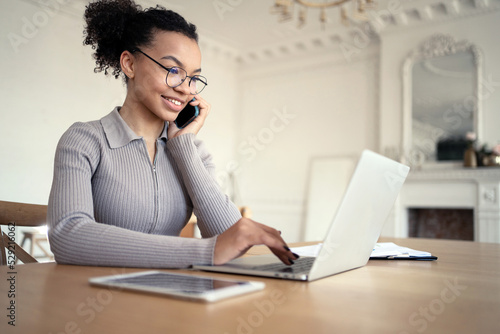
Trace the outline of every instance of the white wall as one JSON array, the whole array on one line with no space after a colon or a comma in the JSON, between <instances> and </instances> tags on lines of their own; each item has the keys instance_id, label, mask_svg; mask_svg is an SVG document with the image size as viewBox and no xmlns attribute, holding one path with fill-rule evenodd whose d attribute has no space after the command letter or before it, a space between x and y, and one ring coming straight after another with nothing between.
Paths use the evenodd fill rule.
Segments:
<instances>
[{"instance_id":1,"label":"white wall","mask_svg":"<svg viewBox=\"0 0 500 334\"><path fill-rule=\"evenodd\" d=\"M111 111L114 105L119 104L124 95L124 87L121 81L93 73L94 64L91 55L91 48L82 46L83 36L83 20L77 20L59 11L50 16L41 8L22 1L1 1L0 6L0 24L1 38L0 70L3 76L0 85L0 93L2 104L0 130L0 149L2 160L0 167L0 198L6 200L40 203L47 203L52 177L53 161L56 144L64 131L74 122L97 119ZM11 39L22 40L22 44L12 43L7 37L10 33Z\"/></svg>"},{"instance_id":2,"label":"white wall","mask_svg":"<svg viewBox=\"0 0 500 334\"><path fill-rule=\"evenodd\" d=\"M252 208L256 220L281 230L287 241L302 240L300 234L305 216L304 207L311 159L320 156L358 156L364 148L377 149L376 132L378 65L377 57L368 57L349 64L341 55L333 51L316 57L299 57L288 63L261 65L242 71L242 96L239 120L241 130L237 146L237 157L241 168L237 175L243 202ZM333 214L336 208L323 208Z\"/></svg>"},{"instance_id":3,"label":"white wall","mask_svg":"<svg viewBox=\"0 0 500 334\"><path fill-rule=\"evenodd\" d=\"M239 89L239 82L235 63L226 61L224 58L214 55L209 51L205 51L201 42L202 62L202 67L203 75L207 77L208 85L202 93L204 99L211 104L211 112L198 136L204 141L212 155L217 168L217 178L221 186L225 192L231 195L231 191L228 176L229 169L226 166L235 160L235 139L237 136L238 128L234 125L236 124ZM203 38L202 36L199 41L202 42Z\"/></svg>"}]
</instances>

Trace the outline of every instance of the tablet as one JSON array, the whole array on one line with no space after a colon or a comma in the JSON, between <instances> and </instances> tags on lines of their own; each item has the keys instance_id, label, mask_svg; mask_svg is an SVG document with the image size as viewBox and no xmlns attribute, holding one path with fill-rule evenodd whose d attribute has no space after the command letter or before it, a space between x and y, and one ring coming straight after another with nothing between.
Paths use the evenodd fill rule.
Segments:
<instances>
[{"instance_id":1,"label":"tablet","mask_svg":"<svg viewBox=\"0 0 500 334\"><path fill-rule=\"evenodd\" d=\"M150 293L159 294L171 297L204 302L214 302L223 299L261 290L265 287L265 283L259 282L223 279L192 275L157 271L148 271L126 274L89 278L90 285L102 286L120 289L131 290Z\"/></svg>"}]
</instances>

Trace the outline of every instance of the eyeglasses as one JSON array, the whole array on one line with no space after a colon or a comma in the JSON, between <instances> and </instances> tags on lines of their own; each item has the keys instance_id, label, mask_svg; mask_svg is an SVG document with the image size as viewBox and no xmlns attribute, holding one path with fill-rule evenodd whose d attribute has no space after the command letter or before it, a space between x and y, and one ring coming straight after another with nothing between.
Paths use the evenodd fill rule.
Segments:
<instances>
[{"instance_id":1,"label":"eyeglasses","mask_svg":"<svg viewBox=\"0 0 500 334\"><path fill-rule=\"evenodd\" d=\"M187 79L185 78L190 78L189 85L190 89L190 93L195 95L200 93L207 85L207 79L203 76L200 75L188 76L186 71L182 68L176 66L168 68L164 66L154 59L139 49L135 49L130 52L138 51L167 71L166 83L169 87L174 88L180 86Z\"/></svg>"}]
</instances>

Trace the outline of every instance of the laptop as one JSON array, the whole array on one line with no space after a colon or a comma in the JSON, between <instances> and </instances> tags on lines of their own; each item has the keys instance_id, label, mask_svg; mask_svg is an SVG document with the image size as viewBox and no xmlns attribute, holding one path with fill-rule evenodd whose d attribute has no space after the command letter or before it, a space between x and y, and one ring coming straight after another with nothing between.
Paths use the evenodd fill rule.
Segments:
<instances>
[{"instance_id":1,"label":"laptop","mask_svg":"<svg viewBox=\"0 0 500 334\"><path fill-rule=\"evenodd\" d=\"M296 260L294 265L288 266L282 263L277 257L272 254L245 257L235 259L223 265L194 265L193 269L207 271L279 278L295 280L312 281L329 276L364 266L368 261L382 230L383 225L389 215L402 186L409 172L409 167L369 150L364 150L361 155L344 194L316 257L307 257L303 256Z\"/></svg>"}]
</instances>

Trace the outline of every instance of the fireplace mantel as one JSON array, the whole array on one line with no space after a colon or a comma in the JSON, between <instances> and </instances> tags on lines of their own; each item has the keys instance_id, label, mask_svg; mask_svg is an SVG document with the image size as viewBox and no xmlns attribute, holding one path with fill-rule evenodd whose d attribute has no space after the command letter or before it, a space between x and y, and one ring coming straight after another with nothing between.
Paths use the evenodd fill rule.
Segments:
<instances>
[{"instance_id":1,"label":"fireplace mantel","mask_svg":"<svg viewBox=\"0 0 500 334\"><path fill-rule=\"evenodd\" d=\"M467 168L450 164L447 169L440 166L429 167L411 171L396 203L392 214L384 229L383 235L399 237L408 237L408 208L469 208L474 210L474 240L482 242L493 242L500 243L500 168L494 167Z\"/></svg>"},{"instance_id":2,"label":"fireplace mantel","mask_svg":"<svg viewBox=\"0 0 500 334\"><path fill-rule=\"evenodd\" d=\"M470 168L453 165L449 165L450 168L437 167L438 165L435 167L428 167L411 171L409 175L408 180L449 180L491 180L500 182L500 167L488 167Z\"/></svg>"}]
</instances>

